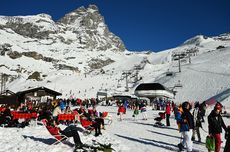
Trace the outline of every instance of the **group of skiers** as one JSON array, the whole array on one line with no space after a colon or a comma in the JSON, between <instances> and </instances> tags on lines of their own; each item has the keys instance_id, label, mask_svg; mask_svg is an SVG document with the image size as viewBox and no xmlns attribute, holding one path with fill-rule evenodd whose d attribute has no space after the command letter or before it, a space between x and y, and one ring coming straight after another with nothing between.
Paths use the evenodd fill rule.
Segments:
<instances>
[{"instance_id":1,"label":"group of skiers","mask_svg":"<svg viewBox=\"0 0 230 152\"><path fill-rule=\"evenodd\" d=\"M181 151L185 149L189 152L193 152L193 141L195 140L195 136L196 134L198 138L198 142L201 142L200 128L202 128L202 122L204 122L204 118L203 118L205 114L206 106L204 103L200 104L197 101L194 105L193 113L192 111L191 113L192 106L189 102L185 102L178 106L176 113L175 111L175 118L177 122L179 130L182 136L182 140L178 145L179 150ZM222 127L225 131L225 138L227 139L226 144L224 151L225 152L229 152L230 148L229 143L230 139L229 137L230 127L227 128L223 120L221 115L222 109L223 107L221 103L217 102L214 107L214 108L208 116L208 131L209 137L210 137L214 138L215 142L215 152L220 152L221 146L221 139Z\"/></svg>"}]
</instances>

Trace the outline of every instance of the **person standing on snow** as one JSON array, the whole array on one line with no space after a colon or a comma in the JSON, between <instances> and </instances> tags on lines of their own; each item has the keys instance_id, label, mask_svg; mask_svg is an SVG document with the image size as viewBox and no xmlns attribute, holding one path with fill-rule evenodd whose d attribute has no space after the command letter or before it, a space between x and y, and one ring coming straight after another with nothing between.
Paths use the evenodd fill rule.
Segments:
<instances>
[{"instance_id":1,"label":"person standing on snow","mask_svg":"<svg viewBox=\"0 0 230 152\"><path fill-rule=\"evenodd\" d=\"M228 125L227 130L225 133L225 137L226 141L225 145L224 152L229 152L230 150L230 125L229 127Z\"/></svg>"},{"instance_id":2,"label":"person standing on snow","mask_svg":"<svg viewBox=\"0 0 230 152\"><path fill-rule=\"evenodd\" d=\"M122 115L125 114L125 108L122 102L118 105L119 107L118 106L118 111L117 115L120 116L120 121L124 120L123 119Z\"/></svg>"},{"instance_id":3,"label":"person standing on snow","mask_svg":"<svg viewBox=\"0 0 230 152\"><path fill-rule=\"evenodd\" d=\"M125 114L127 109L128 109L129 103L126 99L123 103L125 110Z\"/></svg>"},{"instance_id":4,"label":"person standing on snow","mask_svg":"<svg viewBox=\"0 0 230 152\"><path fill-rule=\"evenodd\" d=\"M206 112L207 106L205 101L201 103L199 107L200 108L201 120L203 123L204 121L204 117Z\"/></svg>"},{"instance_id":5,"label":"person standing on snow","mask_svg":"<svg viewBox=\"0 0 230 152\"><path fill-rule=\"evenodd\" d=\"M181 115L177 113L176 115L176 119L181 133L182 133L183 138L182 142L178 144L179 150L182 151L186 146L186 148L188 152L192 152L193 147L193 143L191 139L192 139L192 135L194 127L194 122L192 114L190 113L191 107L190 103L188 102L184 102L182 105L183 113L182 111Z\"/></svg>"},{"instance_id":6,"label":"person standing on snow","mask_svg":"<svg viewBox=\"0 0 230 152\"><path fill-rule=\"evenodd\" d=\"M200 113L200 107L199 109L200 105L199 102L196 102L194 107L193 114L195 127L193 131L192 141L193 140L194 142L195 138L195 134L197 134L198 140L198 142L202 142L201 141L200 131L199 128L202 128L202 122L201 124L202 118L202 117Z\"/></svg>"},{"instance_id":7,"label":"person standing on snow","mask_svg":"<svg viewBox=\"0 0 230 152\"><path fill-rule=\"evenodd\" d=\"M52 114L54 119L57 120L59 114L62 114L62 111L60 107L60 103L58 103L56 107L54 109Z\"/></svg>"},{"instance_id":8,"label":"person standing on snow","mask_svg":"<svg viewBox=\"0 0 230 152\"><path fill-rule=\"evenodd\" d=\"M143 120L147 120L147 110L146 103L143 102L143 100L141 106L140 110L142 114L143 118Z\"/></svg>"},{"instance_id":9,"label":"person standing on snow","mask_svg":"<svg viewBox=\"0 0 230 152\"><path fill-rule=\"evenodd\" d=\"M139 112L139 108L140 107L136 106L135 105L133 115L132 116L134 117L134 121L136 121L136 117L138 116Z\"/></svg>"},{"instance_id":10,"label":"person standing on snow","mask_svg":"<svg viewBox=\"0 0 230 152\"><path fill-rule=\"evenodd\" d=\"M223 120L221 115L222 107L221 103L217 102L215 106L214 105L214 109L211 112L208 117L208 124L209 134L215 138L215 152L220 152L221 144L221 137L222 129L223 127L226 133L227 131L227 129L225 124Z\"/></svg>"},{"instance_id":11,"label":"person standing on snow","mask_svg":"<svg viewBox=\"0 0 230 152\"><path fill-rule=\"evenodd\" d=\"M166 117L166 126L170 126L170 122L169 118L170 120L171 110L170 103L169 101L166 105L166 111L165 109Z\"/></svg>"}]
</instances>

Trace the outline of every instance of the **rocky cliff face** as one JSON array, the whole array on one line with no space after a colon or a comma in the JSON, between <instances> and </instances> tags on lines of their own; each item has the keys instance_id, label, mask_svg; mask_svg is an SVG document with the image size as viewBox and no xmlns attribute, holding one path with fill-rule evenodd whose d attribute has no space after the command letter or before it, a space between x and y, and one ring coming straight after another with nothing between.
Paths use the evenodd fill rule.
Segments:
<instances>
[{"instance_id":1,"label":"rocky cliff face","mask_svg":"<svg viewBox=\"0 0 230 152\"><path fill-rule=\"evenodd\" d=\"M0 65L7 69L4 73L9 73L12 75L24 75L24 77L28 77L31 73L38 72L42 74L44 73L44 67L40 66L35 70L34 66L41 64L48 65L46 72L56 70L56 71L67 70L82 73L85 71L99 70L104 67L117 61L111 58L116 54L122 54L126 49L121 39L109 31L103 17L100 13L96 5L89 5L89 8L81 7L67 14L59 20L55 22L49 14L42 14L26 16L0 16ZM18 71L18 73L10 72L12 71ZM30 63L28 67L28 62ZM0 72L2 72L1 68Z\"/></svg>"},{"instance_id":2,"label":"rocky cliff face","mask_svg":"<svg viewBox=\"0 0 230 152\"><path fill-rule=\"evenodd\" d=\"M53 33L53 34L58 32L59 30L59 28L49 15L45 14L37 14L39 15L31 16L4 16L0 17L0 21L1 21L0 25L0 29L4 29L8 28L13 30L16 33L23 36L31 38L45 39L49 37L49 34Z\"/></svg>"},{"instance_id":3,"label":"rocky cliff face","mask_svg":"<svg viewBox=\"0 0 230 152\"><path fill-rule=\"evenodd\" d=\"M119 37L110 32L106 24L105 23L103 16L100 14L98 9L96 5L89 5L89 7L87 8L81 7L67 14L57 22L62 25L66 28L66 29L75 32L78 37L79 42L80 44L84 44L84 48L88 48L91 49L95 48L99 50L107 50L111 48L112 48L113 51L124 51L125 47L123 43ZM100 39L97 38L100 37Z\"/></svg>"},{"instance_id":4,"label":"rocky cliff face","mask_svg":"<svg viewBox=\"0 0 230 152\"><path fill-rule=\"evenodd\" d=\"M102 51L110 50L119 52L125 50L125 46L120 38L110 32L106 24L105 24L103 16L99 12L98 8L94 5L91 5L87 8L81 7L67 14L57 22L54 22L50 16L46 14L40 14L33 16L12 16L14 17L7 16L0 16L0 29L4 30L5 29L10 29L16 33L25 37L31 38L35 38L40 40L43 39L54 39L54 42L59 41L69 44L74 43L78 43L81 47L83 49ZM71 33L69 32L74 33L73 37L67 39L67 33Z\"/></svg>"}]
</instances>

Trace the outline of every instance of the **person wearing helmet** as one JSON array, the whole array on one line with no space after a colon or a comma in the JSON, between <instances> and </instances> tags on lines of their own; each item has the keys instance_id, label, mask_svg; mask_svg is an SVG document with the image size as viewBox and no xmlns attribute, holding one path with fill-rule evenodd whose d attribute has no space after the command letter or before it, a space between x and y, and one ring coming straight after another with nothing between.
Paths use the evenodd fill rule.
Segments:
<instances>
[{"instance_id":1,"label":"person wearing helmet","mask_svg":"<svg viewBox=\"0 0 230 152\"><path fill-rule=\"evenodd\" d=\"M215 106L214 105L214 109L211 112L208 117L208 127L210 136L213 136L215 139L215 152L220 152L221 146L221 139L222 127L225 131L226 133L227 129L226 126L223 120L221 115L222 107L223 107L221 103L217 102Z\"/></svg>"}]
</instances>

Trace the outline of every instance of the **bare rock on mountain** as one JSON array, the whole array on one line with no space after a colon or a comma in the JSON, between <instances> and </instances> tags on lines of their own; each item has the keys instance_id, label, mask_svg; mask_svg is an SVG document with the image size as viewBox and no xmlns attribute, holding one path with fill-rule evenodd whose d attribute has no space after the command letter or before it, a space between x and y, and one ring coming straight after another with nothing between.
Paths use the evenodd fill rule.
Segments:
<instances>
[{"instance_id":1,"label":"bare rock on mountain","mask_svg":"<svg viewBox=\"0 0 230 152\"><path fill-rule=\"evenodd\" d=\"M99 69L114 62L112 59L108 59L104 60L100 59L93 59L89 62L88 66L92 69Z\"/></svg>"},{"instance_id":2,"label":"bare rock on mountain","mask_svg":"<svg viewBox=\"0 0 230 152\"><path fill-rule=\"evenodd\" d=\"M40 73L36 71L35 72L31 74L28 78L29 79L38 80L36 81L41 81L42 80L40 76Z\"/></svg>"},{"instance_id":3,"label":"bare rock on mountain","mask_svg":"<svg viewBox=\"0 0 230 152\"><path fill-rule=\"evenodd\" d=\"M98 9L96 5L89 5L89 7L87 8L81 7L67 14L57 22L60 24L65 25L68 30L72 30L77 36L81 45L82 43L85 49L95 49L101 51L105 51L109 49L111 49L114 51L125 51L125 46L121 39L110 32L106 24L105 25L104 17L100 14Z\"/></svg>"}]
</instances>

